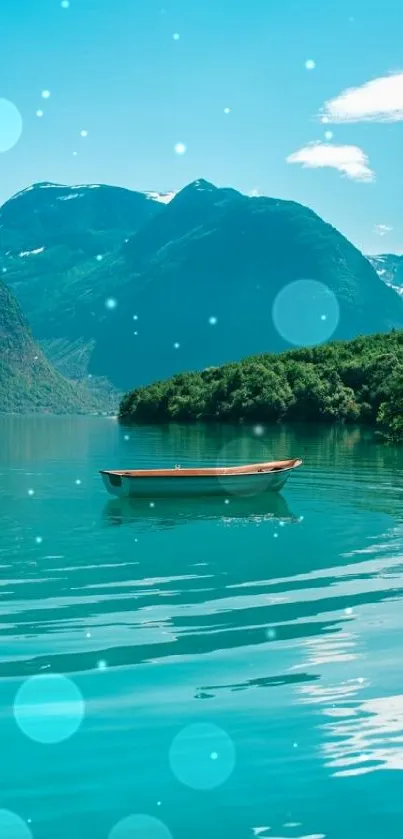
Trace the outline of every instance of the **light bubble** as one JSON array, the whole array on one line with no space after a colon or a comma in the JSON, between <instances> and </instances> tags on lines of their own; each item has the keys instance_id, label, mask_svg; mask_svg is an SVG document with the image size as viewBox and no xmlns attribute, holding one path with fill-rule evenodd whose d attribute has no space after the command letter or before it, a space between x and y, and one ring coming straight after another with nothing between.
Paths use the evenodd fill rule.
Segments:
<instances>
[{"instance_id":1,"label":"light bubble","mask_svg":"<svg viewBox=\"0 0 403 839\"><path fill-rule=\"evenodd\" d=\"M134 814L123 819L114 826L109 834L109 839L172 839L172 834L164 823L154 817L147 814Z\"/></svg>"},{"instance_id":2,"label":"light bubble","mask_svg":"<svg viewBox=\"0 0 403 839\"><path fill-rule=\"evenodd\" d=\"M172 37L173 37L173 40L178 41L180 38L180 33L176 32L175 32Z\"/></svg>"},{"instance_id":3,"label":"light bubble","mask_svg":"<svg viewBox=\"0 0 403 839\"><path fill-rule=\"evenodd\" d=\"M177 144L176 142L174 149L176 154L179 155L183 155L186 153L187 149L186 145L182 142L178 142Z\"/></svg>"},{"instance_id":4,"label":"light bubble","mask_svg":"<svg viewBox=\"0 0 403 839\"><path fill-rule=\"evenodd\" d=\"M7 268L5 267L2 268L2 273L5 273L3 274L7 273Z\"/></svg>"},{"instance_id":5,"label":"light bubble","mask_svg":"<svg viewBox=\"0 0 403 839\"><path fill-rule=\"evenodd\" d=\"M305 67L307 70L311 70L315 69L316 65L315 61L311 59L308 59L305 63Z\"/></svg>"},{"instance_id":6,"label":"light bubble","mask_svg":"<svg viewBox=\"0 0 403 839\"><path fill-rule=\"evenodd\" d=\"M91 632L86 632L86 638L88 639L92 637L91 634Z\"/></svg>"},{"instance_id":7,"label":"light bubble","mask_svg":"<svg viewBox=\"0 0 403 839\"><path fill-rule=\"evenodd\" d=\"M133 320L137 321L138 319L138 315L133 315Z\"/></svg>"},{"instance_id":8,"label":"light bubble","mask_svg":"<svg viewBox=\"0 0 403 839\"><path fill-rule=\"evenodd\" d=\"M268 640L275 640L277 635L276 630L273 628L269 628L266 633Z\"/></svg>"},{"instance_id":9,"label":"light bubble","mask_svg":"<svg viewBox=\"0 0 403 839\"><path fill-rule=\"evenodd\" d=\"M66 9L68 9L70 5L70 1L68 0L61 0L61 8Z\"/></svg>"},{"instance_id":10,"label":"light bubble","mask_svg":"<svg viewBox=\"0 0 403 839\"><path fill-rule=\"evenodd\" d=\"M274 531L273 538L278 538L278 534L279 533L275 532Z\"/></svg>"},{"instance_id":11,"label":"light bubble","mask_svg":"<svg viewBox=\"0 0 403 839\"><path fill-rule=\"evenodd\" d=\"M77 151L73 151L72 155L76 157L77 155L78 157L78 153Z\"/></svg>"},{"instance_id":12,"label":"light bubble","mask_svg":"<svg viewBox=\"0 0 403 839\"><path fill-rule=\"evenodd\" d=\"M34 490L32 489L28 489L28 494L29 496L33 496L34 494Z\"/></svg>"},{"instance_id":13,"label":"light bubble","mask_svg":"<svg viewBox=\"0 0 403 839\"><path fill-rule=\"evenodd\" d=\"M107 669L107 662L104 660L99 660L97 663L97 669L102 671Z\"/></svg>"},{"instance_id":14,"label":"light bubble","mask_svg":"<svg viewBox=\"0 0 403 839\"><path fill-rule=\"evenodd\" d=\"M15 813L5 809L0 809L0 836L6 839L32 839L32 834L26 822Z\"/></svg>"},{"instance_id":15,"label":"light bubble","mask_svg":"<svg viewBox=\"0 0 403 839\"><path fill-rule=\"evenodd\" d=\"M179 342L175 342L174 344L174 348L177 349L181 348L180 347L180 343Z\"/></svg>"},{"instance_id":16,"label":"light bubble","mask_svg":"<svg viewBox=\"0 0 403 839\"><path fill-rule=\"evenodd\" d=\"M48 90L46 89L42 91L41 95L43 99L49 99L51 95L51 92Z\"/></svg>"},{"instance_id":17,"label":"light bubble","mask_svg":"<svg viewBox=\"0 0 403 839\"><path fill-rule=\"evenodd\" d=\"M217 479L222 490L222 494L227 498L242 497L255 497L266 491L271 479L270 473L262 473L258 483L247 481L234 481L234 478L224 473L219 475ZM215 462L217 468L240 465L240 461L239 452L242 445L240 438L236 436L229 440L220 450ZM248 442L248 446L247 459L249 463L261 463L268 460L268 453L264 438L254 435L250 435Z\"/></svg>"},{"instance_id":18,"label":"light bubble","mask_svg":"<svg viewBox=\"0 0 403 839\"><path fill-rule=\"evenodd\" d=\"M230 114L231 110L231 108L227 107L224 108L224 112L226 115Z\"/></svg>"},{"instance_id":19,"label":"light bubble","mask_svg":"<svg viewBox=\"0 0 403 839\"><path fill-rule=\"evenodd\" d=\"M210 325L216 325L218 321L217 317L213 316L211 316L208 321Z\"/></svg>"},{"instance_id":20,"label":"light bubble","mask_svg":"<svg viewBox=\"0 0 403 839\"><path fill-rule=\"evenodd\" d=\"M97 254L96 256L96 260L100 262L101 261L103 260L103 255L101 254Z\"/></svg>"},{"instance_id":21,"label":"light bubble","mask_svg":"<svg viewBox=\"0 0 403 839\"><path fill-rule=\"evenodd\" d=\"M108 298L105 303L106 308L110 310L116 309L117 303L116 299L112 298Z\"/></svg>"},{"instance_id":22,"label":"light bubble","mask_svg":"<svg viewBox=\"0 0 403 839\"><path fill-rule=\"evenodd\" d=\"M36 111L36 115L38 118L42 118L44 115L44 114L43 110L39 109Z\"/></svg>"},{"instance_id":23,"label":"light bubble","mask_svg":"<svg viewBox=\"0 0 403 839\"><path fill-rule=\"evenodd\" d=\"M14 703L14 714L16 722L22 731L32 740L46 744L58 743L69 738L77 731L83 720L85 711L84 701L81 692L75 683L66 676L56 675L36 675L28 678L19 689L16 695Z\"/></svg>"},{"instance_id":24,"label":"light bubble","mask_svg":"<svg viewBox=\"0 0 403 839\"><path fill-rule=\"evenodd\" d=\"M325 132L325 139L329 141L333 138L333 132L329 130Z\"/></svg>"},{"instance_id":25,"label":"light bubble","mask_svg":"<svg viewBox=\"0 0 403 839\"><path fill-rule=\"evenodd\" d=\"M205 790L216 788L225 782L234 770L236 757L234 743L225 731L216 725L208 723L197 723L185 727L174 739L171 746L169 756L171 769L178 780L182 783L194 789Z\"/></svg>"},{"instance_id":26,"label":"light bubble","mask_svg":"<svg viewBox=\"0 0 403 839\"><path fill-rule=\"evenodd\" d=\"M253 433L257 436L263 436L264 434L265 429L264 428L262 425L255 425L253 429Z\"/></svg>"},{"instance_id":27,"label":"light bubble","mask_svg":"<svg viewBox=\"0 0 403 839\"><path fill-rule=\"evenodd\" d=\"M76 479L75 483L77 484L75 485L81 485L82 481L81 483L81 479Z\"/></svg>"},{"instance_id":28,"label":"light bubble","mask_svg":"<svg viewBox=\"0 0 403 839\"><path fill-rule=\"evenodd\" d=\"M124 440L127 441L130 439L130 436L127 434L124 435Z\"/></svg>"},{"instance_id":29,"label":"light bubble","mask_svg":"<svg viewBox=\"0 0 403 839\"><path fill-rule=\"evenodd\" d=\"M231 504L230 503L230 499L225 499L224 503L227 505Z\"/></svg>"},{"instance_id":30,"label":"light bubble","mask_svg":"<svg viewBox=\"0 0 403 839\"><path fill-rule=\"evenodd\" d=\"M40 536L36 536L38 537L35 537L35 541L37 545L42 544L43 540L44 539Z\"/></svg>"},{"instance_id":31,"label":"light bubble","mask_svg":"<svg viewBox=\"0 0 403 839\"><path fill-rule=\"evenodd\" d=\"M353 611L354 610L350 607L347 607L345 610L345 614L347 615L351 615Z\"/></svg>"},{"instance_id":32,"label":"light bubble","mask_svg":"<svg viewBox=\"0 0 403 839\"><path fill-rule=\"evenodd\" d=\"M154 502L150 502L150 505L149 503L150 508L155 508L155 504Z\"/></svg>"},{"instance_id":33,"label":"light bubble","mask_svg":"<svg viewBox=\"0 0 403 839\"><path fill-rule=\"evenodd\" d=\"M3 153L8 151L14 147L18 142L22 133L23 123L21 115L14 103L4 98L0 98L0 152Z\"/></svg>"},{"instance_id":34,"label":"light bubble","mask_svg":"<svg viewBox=\"0 0 403 839\"><path fill-rule=\"evenodd\" d=\"M335 295L325 284L315 280L301 279L290 283L284 286L277 295L274 301L272 315L274 324L278 332L288 343L298 346L312 346L327 341L333 334L338 326L340 314L339 304Z\"/></svg>"},{"instance_id":35,"label":"light bubble","mask_svg":"<svg viewBox=\"0 0 403 839\"><path fill-rule=\"evenodd\" d=\"M84 129L80 131L80 136L84 138L86 138L88 135L88 131Z\"/></svg>"}]
</instances>

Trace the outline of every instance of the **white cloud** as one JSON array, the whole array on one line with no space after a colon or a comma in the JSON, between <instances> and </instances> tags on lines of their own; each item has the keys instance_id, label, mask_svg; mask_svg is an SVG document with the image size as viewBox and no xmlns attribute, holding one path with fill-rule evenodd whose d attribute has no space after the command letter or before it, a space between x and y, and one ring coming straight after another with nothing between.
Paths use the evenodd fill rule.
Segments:
<instances>
[{"instance_id":1,"label":"white cloud","mask_svg":"<svg viewBox=\"0 0 403 839\"><path fill-rule=\"evenodd\" d=\"M367 155L358 146L340 145L335 145L328 143L313 142L307 146L293 153L286 158L286 163L299 163L306 168L321 168L328 167L336 169L352 180L369 182L374 180L375 176L373 171L369 167L369 163Z\"/></svg>"},{"instance_id":2,"label":"white cloud","mask_svg":"<svg viewBox=\"0 0 403 839\"><path fill-rule=\"evenodd\" d=\"M381 236L383 236L387 233L391 231L392 231L393 228L383 224L376 224L374 227L374 232Z\"/></svg>"},{"instance_id":3,"label":"white cloud","mask_svg":"<svg viewBox=\"0 0 403 839\"><path fill-rule=\"evenodd\" d=\"M358 87L347 89L335 98L325 102L322 112L322 122L347 123L366 121L379 122L391 122L403 120L403 73L397 73L377 78Z\"/></svg>"}]
</instances>

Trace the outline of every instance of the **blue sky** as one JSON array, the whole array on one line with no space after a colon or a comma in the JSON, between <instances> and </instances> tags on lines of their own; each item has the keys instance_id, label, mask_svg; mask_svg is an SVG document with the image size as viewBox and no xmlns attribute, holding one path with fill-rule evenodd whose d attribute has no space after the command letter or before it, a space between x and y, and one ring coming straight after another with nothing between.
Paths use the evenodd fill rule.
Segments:
<instances>
[{"instance_id":1,"label":"blue sky","mask_svg":"<svg viewBox=\"0 0 403 839\"><path fill-rule=\"evenodd\" d=\"M200 176L221 185L299 201L311 207L366 252L403 251L402 186L403 112L396 105L401 93L403 6L401 0L246 0L73 0L64 9L59 0L4 0L1 11L0 98L14 104L22 118L22 136L10 150L0 153L0 200L36 181L49 180L65 183L104 182L141 190L176 190ZM13 130L18 133L18 114L0 102L0 150L13 142ZM368 89L364 85L396 73L394 90L389 79ZM388 104L393 99L388 113L380 113L379 98ZM186 145L186 153L178 156L173 149L178 142ZM346 89L359 88L351 101L346 99ZM308 60L315 62L314 69L305 69ZM320 113L330 122L321 123ZM51 92L45 100L41 91Z\"/></svg>"}]
</instances>

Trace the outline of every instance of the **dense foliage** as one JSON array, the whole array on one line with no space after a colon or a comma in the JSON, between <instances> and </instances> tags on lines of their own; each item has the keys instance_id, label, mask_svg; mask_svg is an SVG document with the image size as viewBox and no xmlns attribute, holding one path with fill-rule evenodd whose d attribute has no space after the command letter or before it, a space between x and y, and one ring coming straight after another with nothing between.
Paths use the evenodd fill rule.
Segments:
<instances>
[{"instance_id":1,"label":"dense foliage","mask_svg":"<svg viewBox=\"0 0 403 839\"><path fill-rule=\"evenodd\" d=\"M403 331L393 331L387 334L360 337L350 341L330 343L313 348L295 350L276 355L266 354L198 372L177 375L170 379L137 389L126 395L121 402L119 415L121 420L154 422L211 420L265 422L285 420L312 421L379 422L391 439L397 440L403 433Z\"/></svg>"}]
</instances>

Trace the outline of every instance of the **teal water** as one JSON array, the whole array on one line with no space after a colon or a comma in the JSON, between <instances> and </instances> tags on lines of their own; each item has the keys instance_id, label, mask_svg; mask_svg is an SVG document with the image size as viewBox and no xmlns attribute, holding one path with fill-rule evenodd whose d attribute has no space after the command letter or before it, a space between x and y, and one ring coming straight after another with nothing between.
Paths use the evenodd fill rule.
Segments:
<instances>
[{"instance_id":1,"label":"teal water","mask_svg":"<svg viewBox=\"0 0 403 839\"><path fill-rule=\"evenodd\" d=\"M0 421L0 620L0 837L7 839L224 839L322 837L375 839L398 835L403 828L401 796L403 761L403 451L373 443L370 433L354 429L269 428L261 437L249 428L121 428L111 419L2 417ZM104 468L247 461L302 455L306 466L292 477L281 496L266 494L257 498L123 504L107 498L97 471Z\"/></svg>"}]
</instances>

